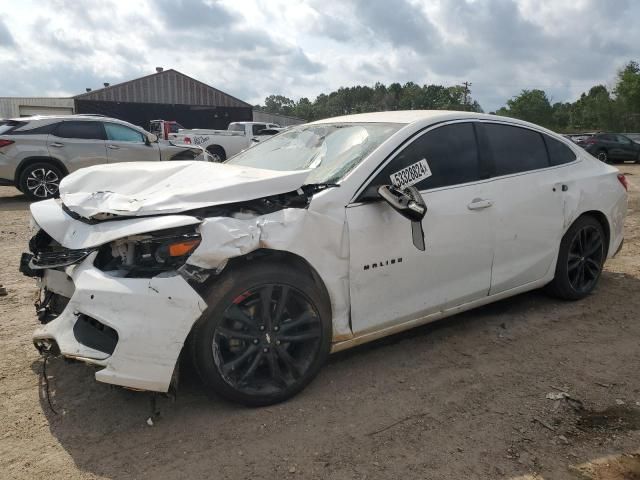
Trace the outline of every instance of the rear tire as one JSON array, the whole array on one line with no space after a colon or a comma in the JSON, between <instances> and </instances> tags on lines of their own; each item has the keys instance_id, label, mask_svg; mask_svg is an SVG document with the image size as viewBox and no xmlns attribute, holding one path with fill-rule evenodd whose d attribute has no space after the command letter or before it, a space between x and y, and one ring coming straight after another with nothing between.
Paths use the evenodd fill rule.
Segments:
<instances>
[{"instance_id":1,"label":"rear tire","mask_svg":"<svg viewBox=\"0 0 640 480\"><path fill-rule=\"evenodd\" d=\"M26 195L29 200L34 201L43 200L59 196L59 185L64 175L60 168L49 162L44 161L30 164L24 168L20 175L18 182L18 188Z\"/></svg>"},{"instance_id":2,"label":"rear tire","mask_svg":"<svg viewBox=\"0 0 640 480\"><path fill-rule=\"evenodd\" d=\"M607 151L603 149L604 150L600 150L596 153L596 157L601 161L604 163L608 163L609 161L609 159Z\"/></svg>"},{"instance_id":3,"label":"rear tire","mask_svg":"<svg viewBox=\"0 0 640 480\"><path fill-rule=\"evenodd\" d=\"M327 359L330 351L332 332L330 303L326 294L306 272L302 272L287 265L266 260L248 263L225 273L211 287L205 298L208 308L194 326L192 333L191 354L195 368L206 389L231 401L254 407L274 404L291 398L311 382Z\"/></svg>"},{"instance_id":4,"label":"rear tire","mask_svg":"<svg viewBox=\"0 0 640 480\"><path fill-rule=\"evenodd\" d=\"M565 234L561 241L554 279L546 288L549 293L559 298L567 300L579 300L589 295L598 283L606 257L606 240L603 228L599 221L589 215L578 218Z\"/></svg>"},{"instance_id":5,"label":"rear tire","mask_svg":"<svg viewBox=\"0 0 640 480\"><path fill-rule=\"evenodd\" d=\"M217 146L210 146L206 149L210 156L209 161L216 163L222 162L226 160L226 153L222 147L215 145Z\"/></svg>"}]
</instances>

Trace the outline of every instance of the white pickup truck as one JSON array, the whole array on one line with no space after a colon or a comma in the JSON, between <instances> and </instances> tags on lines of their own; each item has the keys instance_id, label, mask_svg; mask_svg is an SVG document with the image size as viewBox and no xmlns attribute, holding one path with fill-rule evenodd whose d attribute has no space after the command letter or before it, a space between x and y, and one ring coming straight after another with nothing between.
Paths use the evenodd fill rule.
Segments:
<instances>
[{"instance_id":1,"label":"white pickup truck","mask_svg":"<svg viewBox=\"0 0 640 480\"><path fill-rule=\"evenodd\" d=\"M278 132L280 128L278 124L259 122L232 122L226 130L192 129L181 129L176 133L169 133L168 136L171 141L177 144L197 145L207 150L211 156L210 160L216 162L223 161L265 138L265 135L272 135Z\"/></svg>"}]
</instances>

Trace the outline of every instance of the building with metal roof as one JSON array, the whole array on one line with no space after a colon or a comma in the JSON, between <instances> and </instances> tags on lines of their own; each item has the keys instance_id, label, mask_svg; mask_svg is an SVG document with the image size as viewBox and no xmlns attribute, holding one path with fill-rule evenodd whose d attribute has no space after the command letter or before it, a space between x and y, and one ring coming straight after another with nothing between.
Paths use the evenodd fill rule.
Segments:
<instances>
[{"instance_id":1,"label":"building with metal roof","mask_svg":"<svg viewBox=\"0 0 640 480\"><path fill-rule=\"evenodd\" d=\"M74 97L75 113L82 114L100 114L121 119L148 129L150 121L156 119L174 120L187 128L208 128L225 129L232 121L251 121L253 117L252 106L239 99L172 69L164 70L158 66L156 73L114 85L104 84L103 88L90 90Z\"/></svg>"},{"instance_id":2,"label":"building with metal roof","mask_svg":"<svg viewBox=\"0 0 640 480\"><path fill-rule=\"evenodd\" d=\"M159 119L176 121L186 128L203 128L226 129L229 123L236 121L255 121L278 124L284 127L305 122L301 119L264 112L258 109L254 110L250 104L173 69L165 70L158 66L154 74L112 85L105 83L98 89L86 88L87 92L68 98L40 97L0 97L0 118L11 118L35 115L98 114L124 120L149 130L151 120Z\"/></svg>"}]
</instances>

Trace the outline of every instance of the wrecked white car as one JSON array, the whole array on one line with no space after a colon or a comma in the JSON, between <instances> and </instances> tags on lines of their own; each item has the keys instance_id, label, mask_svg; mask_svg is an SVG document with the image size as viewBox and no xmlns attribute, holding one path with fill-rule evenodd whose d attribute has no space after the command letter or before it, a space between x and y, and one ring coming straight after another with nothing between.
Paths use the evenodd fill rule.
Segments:
<instances>
[{"instance_id":1,"label":"wrecked white car","mask_svg":"<svg viewBox=\"0 0 640 480\"><path fill-rule=\"evenodd\" d=\"M329 119L293 128L242 153L223 164L196 162L136 163L95 166L72 173L60 184L60 197L31 205L35 234L22 261L22 272L38 277L42 289L37 313L43 325L34 332L33 341L43 355L58 354L98 366L96 380L136 389L166 392L174 382L179 359L191 359L205 387L227 398L250 405L263 405L281 401L302 390L314 377L330 353L542 286L561 298L579 299L594 291L605 261L621 247L627 198L625 177L565 139L535 125L507 118L463 112L411 111L370 113Z\"/></svg>"}]
</instances>

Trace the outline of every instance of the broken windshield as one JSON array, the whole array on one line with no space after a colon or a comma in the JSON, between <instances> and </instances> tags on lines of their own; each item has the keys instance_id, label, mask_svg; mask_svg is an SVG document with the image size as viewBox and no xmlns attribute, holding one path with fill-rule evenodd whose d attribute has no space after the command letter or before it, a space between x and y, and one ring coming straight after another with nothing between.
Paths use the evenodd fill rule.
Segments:
<instances>
[{"instance_id":1,"label":"broken windshield","mask_svg":"<svg viewBox=\"0 0 640 480\"><path fill-rule=\"evenodd\" d=\"M227 163L264 169L284 171L311 170L306 183L337 183L380 145L404 125L401 124L366 123L362 124L324 124L306 125L293 128L242 152L230 159Z\"/></svg>"}]
</instances>

